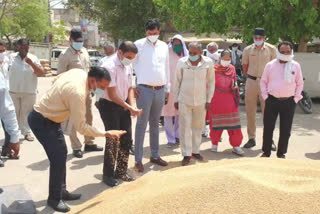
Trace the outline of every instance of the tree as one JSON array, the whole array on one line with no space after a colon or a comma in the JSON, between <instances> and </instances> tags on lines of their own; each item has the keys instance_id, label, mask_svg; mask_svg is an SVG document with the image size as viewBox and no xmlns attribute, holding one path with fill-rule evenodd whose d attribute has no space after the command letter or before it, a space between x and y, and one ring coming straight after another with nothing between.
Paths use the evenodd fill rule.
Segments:
<instances>
[{"instance_id":1,"label":"tree","mask_svg":"<svg viewBox=\"0 0 320 214\"><path fill-rule=\"evenodd\" d=\"M162 8L154 4L152 0L69 0L68 5L72 8L77 10L84 16L89 19L98 21L102 30L107 32L116 40L120 39L124 39L135 40L145 36L145 32L144 27L147 20L151 18L158 18L164 23L166 23L170 16L168 15L167 11Z\"/></svg>"},{"instance_id":2,"label":"tree","mask_svg":"<svg viewBox=\"0 0 320 214\"><path fill-rule=\"evenodd\" d=\"M6 0L6 5L2 4L1 8L3 17L0 14L1 28L1 34L6 37L10 46L12 37L26 37L34 41L42 41L49 29L48 25L49 15L48 9L48 5L46 0Z\"/></svg>"},{"instance_id":3,"label":"tree","mask_svg":"<svg viewBox=\"0 0 320 214\"><path fill-rule=\"evenodd\" d=\"M241 33L232 36L242 38L247 42L252 42L252 32L255 27L264 27L270 43L275 43L282 39L286 39L299 44L298 51L306 51L306 43L314 37L320 36L320 22L319 0L154 0L157 4L168 9L173 15L173 21L176 27L180 30L194 30L197 34L214 32L222 34L226 34L236 28L241 29Z\"/></svg>"},{"instance_id":4,"label":"tree","mask_svg":"<svg viewBox=\"0 0 320 214\"><path fill-rule=\"evenodd\" d=\"M55 22L50 30L50 32L53 38L53 42L56 44L60 44L64 41L66 40L66 36L67 36L66 30L64 26L64 22L62 21L58 22Z\"/></svg>"}]
</instances>

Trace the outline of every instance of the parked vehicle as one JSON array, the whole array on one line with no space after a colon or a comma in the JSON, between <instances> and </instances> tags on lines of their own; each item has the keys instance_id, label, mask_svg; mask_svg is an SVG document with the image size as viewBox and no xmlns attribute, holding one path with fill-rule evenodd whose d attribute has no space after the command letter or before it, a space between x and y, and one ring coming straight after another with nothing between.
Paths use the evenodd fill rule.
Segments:
<instances>
[{"instance_id":1,"label":"parked vehicle","mask_svg":"<svg viewBox=\"0 0 320 214\"><path fill-rule=\"evenodd\" d=\"M311 114L312 112L312 101L310 97L306 91L304 90L303 89L302 94L303 98L300 100L298 104L303 111L303 112L307 114ZM304 79L305 81L305 78Z\"/></svg>"},{"instance_id":2,"label":"parked vehicle","mask_svg":"<svg viewBox=\"0 0 320 214\"><path fill-rule=\"evenodd\" d=\"M239 89L240 101L240 105L245 105L245 86L246 78L243 74L242 76L237 75L237 84Z\"/></svg>"}]
</instances>

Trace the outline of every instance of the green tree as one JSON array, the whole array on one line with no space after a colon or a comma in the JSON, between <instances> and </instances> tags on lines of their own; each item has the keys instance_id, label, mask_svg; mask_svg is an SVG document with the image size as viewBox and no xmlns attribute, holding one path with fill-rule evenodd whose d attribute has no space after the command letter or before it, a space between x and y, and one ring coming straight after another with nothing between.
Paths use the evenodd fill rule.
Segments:
<instances>
[{"instance_id":1,"label":"green tree","mask_svg":"<svg viewBox=\"0 0 320 214\"><path fill-rule=\"evenodd\" d=\"M42 41L49 29L48 22L49 18L48 5L47 0L7 0L5 5L1 6L3 16L0 15L1 26L1 35L5 36L10 44L12 38L22 37L26 37L34 41Z\"/></svg>"},{"instance_id":2,"label":"green tree","mask_svg":"<svg viewBox=\"0 0 320 214\"><path fill-rule=\"evenodd\" d=\"M298 51L306 51L306 44L314 37L320 37L320 22L319 0L154 0L157 4L168 9L173 15L173 21L178 30L194 30L197 34L204 33L209 33L214 32L222 34L226 34L234 29L241 29L239 34L232 35L243 39L246 42L252 42L252 32L255 27L264 27L269 41L274 44L280 39L285 39L293 42L299 44Z\"/></svg>"},{"instance_id":3,"label":"green tree","mask_svg":"<svg viewBox=\"0 0 320 214\"><path fill-rule=\"evenodd\" d=\"M78 10L80 14L89 19L98 21L102 30L108 32L114 40L123 39L135 40L145 36L144 29L145 24L148 19L153 18L158 18L162 23L166 23L170 17L166 10L164 8L154 4L152 0L69 0L68 3L71 8Z\"/></svg>"},{"instance_id":4,"label":"green tree","mask_svg":"<svg viewBox=\"0 0 320 214\"><path fill-rule=\"evenodd\" d=\"M55 22L50 30L50 32L53 38L53 42L56 44L59 44L66 40L67 33L65 28L64 26L64 22L62 21L58 22Z\"/></svg>"}]
</instances>

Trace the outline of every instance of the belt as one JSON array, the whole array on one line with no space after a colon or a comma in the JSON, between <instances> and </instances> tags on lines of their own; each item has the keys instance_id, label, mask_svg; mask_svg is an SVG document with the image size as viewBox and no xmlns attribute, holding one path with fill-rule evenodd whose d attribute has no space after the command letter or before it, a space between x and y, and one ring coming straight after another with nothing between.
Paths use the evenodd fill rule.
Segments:
<instances>
[{"instance_id":1,"label":"belt","mask_svg":"<svg viewBox=\"0 0 320 214\"><path fill-rule=\"evenodd\" d=\"M165 85L159 86L153 86L142 84L138 84L144 87L151 88L153 90L159 90L165 87L163 86Z\"/></svg>"},{"instance_id":2,"label":"belt","mask_svg":"<svg viewBox=\"0 0 320 214\"><path fill-rule=\"evenodd\" d=\"M278 98L271 95L268 95L271 97L277 100L281 101L285 101L293 98L293 96L289 97L282 97Z\"/></svg>"},{"instance_id":3,"label":"belt","mask_svg":"<svg viewBox=\"0 0 320 214\"><path fill-rule=\"evenodd\" d=\"M247 76L249 79L256 80L261 78L259 77L252 76L248 74Z\"/></svg>"}]
</instances>

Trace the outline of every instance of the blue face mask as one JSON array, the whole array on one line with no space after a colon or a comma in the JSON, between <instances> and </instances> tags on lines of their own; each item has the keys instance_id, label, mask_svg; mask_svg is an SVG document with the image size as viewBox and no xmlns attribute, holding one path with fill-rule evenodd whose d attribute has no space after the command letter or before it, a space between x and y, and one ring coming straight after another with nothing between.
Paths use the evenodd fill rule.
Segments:
<instances>
[{"instance_id":1,"label":"blue face mask","mask_svg":"<svg viewBox=\"0 0 320 214\"><path fill-rule=\"evenodd\" d=\"M78 51L82 49L83 46L83 42L73 42L72 45L73 48Z\"/></svg>"},{"instance_id":2,"label":"blue face mask","mask_svg":"<svg viewBox=\"0 0 320 214\"><path fill-rule=\"evenodd\" d=\"M100 89L101 88L96 88L96 90L91 90L91 93L93 93L97 95L103 95L104 94L104 90Z\"/></svg>"},{"instance_id":3,"label":"blue face mask","mask_svg":"<svg viewBox=\"0 0 320 214\"><path fill-rule=\"evenodd\" d=\"M190 54L189 59L190 61L194 62L198 60L200 56L199 55L191 56Z\"/></svg>"}]
</instances>

